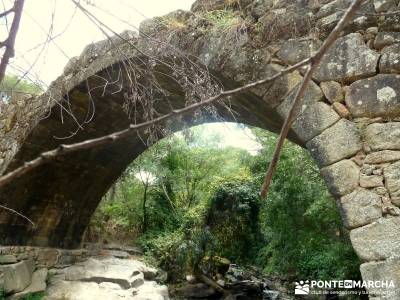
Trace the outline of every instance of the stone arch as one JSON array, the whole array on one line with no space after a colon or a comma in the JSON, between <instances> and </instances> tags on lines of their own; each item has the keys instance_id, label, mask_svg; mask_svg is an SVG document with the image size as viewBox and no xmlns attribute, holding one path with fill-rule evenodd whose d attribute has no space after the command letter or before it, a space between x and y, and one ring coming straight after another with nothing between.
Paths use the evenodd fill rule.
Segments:
<instances>
[{"instance_id":1,"label":"stone arch","mask_svg":"<svg viewBox=\"0 0 400 300\"><path fill-rule=\"evenodd\" d=\"M399 36L394 27L397 23L388 18L381 25L367 17L351 24L346 34L338 40L324 59L308 89L290 135L291 140L307 148L318 164L330 190L337 200L345 226L349 229L353 247L362 260L361 270L364 280L393 280L395 285L400 288L398 252L400 248L400 175L400 97ZM0 173L10 170L41 153L58 145L61 141L53 139L54 134L67 136L74 127L73 119L67 119L62 123L57 103L67 95L69 104L76 115L83 117L89 104L87 96L87 81L94 86L99 77L106 77L119 62L140 57L157 46L150 37L166 35L171 43L189 55L193 55L219 79L226 89L270 75L309 56L322 43L314 35L301 32L302 37L289 39L284 30L288 24L275 24L283 39L259 45L253 42L264 38L263 32L236 31L235 43L213 30L205 32L202 24L193 13L178 11L166 17L153 19L142 24L141 32L147 34L145 39L128 32L124 34L137 48L123 42L117 51L106 42L88 46L80 57L72 60L65 70L44 95L27 99L15 99L2 109L0 132L3 138L0 142ZM37 228L32 229L16 217L0 211L0 243L48 245L62 247L76 247L101 197L131 161L146 148L138 136L99 149L88 150L60 158L35 170L0 190L0 203L20 211L38 223ZM274 131L279 130L302 76L299 70L275 82L238 95L231 101L233 109L237 112L236 121ZM122 92L112 91L104 96L101 91L94 91L92 96L96 103L96 114L94 119L67 142L75 142L103 135L128 126L129 120L121 109ZM311 8L303 3L297 3L282 10L278 3L260 13L260 7L250 3L249 14L259 26L271 26L271 14L283 14L282 19L288 18L289 25L301 23L302 15L295 10L301 8L300 12L317 10L317 20L309 21L323 32L335 24L336 8L342 8L343 2L333 1L319 8ZM171 102L180 107L183 103L182 93L171 90ZM170 18L188 25L188 31L171 28ZM206 122L214 117L208 115L198 121L190 115L183 118L189 124ZM229 121L232 117L224 107L216 105L218 112ZM377 12L366 3L363 10ZM182 123L177 121L169 126L177 129ZM165 88L174 87L173 83L166 81Z\"/></svg>"}]
</instances>

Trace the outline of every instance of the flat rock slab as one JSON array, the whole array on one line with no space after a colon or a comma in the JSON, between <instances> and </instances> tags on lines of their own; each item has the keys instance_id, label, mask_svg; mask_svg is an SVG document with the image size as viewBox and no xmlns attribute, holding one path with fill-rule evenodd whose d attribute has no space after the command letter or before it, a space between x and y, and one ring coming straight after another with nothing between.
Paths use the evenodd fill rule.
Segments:
<instances>
[{"instance_id":1,"label":"flat rock slab","mask_svg":"<svg viewBox=\"0 0 400 300\"><path fill-rule=\"evenodd\" d=\"M380 74L370 78L357 81L350 85L346 94L345 100L349 110L354 117L368 117L391 116L397 116L400 112L400 75L390 74Z\"/></svg>"},{"instance_id":2,"label":"flat rock slab","mask_svg":"<svg viewBox=\"0 0 400 300\"><path fill-rule=\"evenodd\" d=\"M103 282L108 282L120 285L122 288L127 289L140 286L144 282L143 273L139 270L147 268L144 264L138 261L125 259L123 260L114 258L98 259L91 258L83 263L66 268L64 272L65 280L70 281L84 281L100 283Z\"/></svg>"},{"instance_id":3,"label":"flat rock slab","mask_svg":"<svg viewBox=\"0 0 400 300\"><path fill-rule=\"evenodd\" d=\"M378 53L368 48L365 44L362 35L358 33L353 33L338 39L321 61L320 66L315 72L313 78L320 82L332 80L350 82L376 74L376 68L379 57Z\"/></svg>"},{"instance_id":4,"label":"flat rock slab","mask_svg":"<svg viewBox=\"0 0 400 300\"><path fill-rule=\"evenodd\" d=\"M370 224L350 231L350 238L353 246L358 256L364 261L370 261L388 259L397 256L400 250L400 242L399 238L400 234L400 217L390 217L386 218L381 218Z\"/></svg>"},{"instance_id":5,"label":"flat rock slab","mask_svg":"<svg viewBox=\"0 0 400 300\"><path fill-rule=\"evenodd\" d=\"M392 203L396 205L396 206L400 206L400 162L396 162L384 168L384 171L385 185L390 194Z\"/></svg>"},{"instance_id":6,"label":"flat rock slab","mask_svg":"<svg viewBox=\"0 0 400 300\"><path fill-rule=\"evenodd\" d=\"M118 285L111 286L111 285L98 284L93 282L67 281L61 281L51 286L50 286L46 293L47 294L44 299L49 300L62 300L66 299L71 300L97 300L104 299L111 300L134 299L133 294L133 290L124 290L120 289Z\"/></svg>"}]
</instances>

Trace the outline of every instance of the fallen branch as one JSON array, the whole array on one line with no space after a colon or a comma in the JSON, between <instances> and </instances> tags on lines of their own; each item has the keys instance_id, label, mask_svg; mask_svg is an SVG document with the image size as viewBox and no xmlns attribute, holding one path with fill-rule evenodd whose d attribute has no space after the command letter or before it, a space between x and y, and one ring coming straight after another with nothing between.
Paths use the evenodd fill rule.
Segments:
<instances>
[{"instance_id":1,"label":"fallen branch","mask_svg":"<svg viewBox=\"0 0 400 300\"><path fill-rule=\"evenodd\" d=\"M269 164L268 168L261 190L261 197L265 197L267 195L274 172L275 172L282 148L284 142L288 134L295 117L296 112L300 106L302 98L306 90L308 83L312 80L312 75L321 61L323 57L340 35L347 24L351 21L364 0L355 0L348 9L342 18L330 34L317 52L311 58L311 62L308 70L303 79L300 87L296 94L289 112L281 130L272 160Z\"/></svg>"},{"instance_id":2,"label":"fallen branch","mask_svg":"<svg viewBox=\"0 0 400 300\"><path fill-rule=\"evenodd\" d=\"M193 112L198 109L208 105L210 105L224 98L237 94L266 83L271 82L309 63L311 59L306 59L298 63L281 71L270 77L265 78L234 89L222 92L217 95L200 102L190 105L178 110L174 110L168 114L159 117L139 124L131 124L128 128L101 137L67 145L61 144L55 149L43 153L35 159L25 163L18 168L8 173L0 178L0 188L15 179L25 174L43 164L53 160L59 156L86 149L94 148L106 145L127 137L140 130L148 129L154 125L162 123L172 118L185 114Z\"/></svg>"}]
</instances>

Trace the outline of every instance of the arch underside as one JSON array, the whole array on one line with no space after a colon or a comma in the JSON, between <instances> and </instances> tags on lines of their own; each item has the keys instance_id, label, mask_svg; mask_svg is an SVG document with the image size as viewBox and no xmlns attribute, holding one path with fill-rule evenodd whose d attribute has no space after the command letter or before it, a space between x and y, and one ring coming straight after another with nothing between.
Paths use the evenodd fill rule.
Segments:
<instances>
[{"instance_id":1,"label":"arch underside","mask_svg":"<svg viewBox=\"0 0 400 300\"><path fill-rule=\"evenodd\" d=\"M13 214L0 212L0 244L49 246L67 248L79 247L82 237L91 217L103 196L133 160L148 148L149 132L139 132L130 137L100 148L85 150L62 156L51 162L45 164L16 180L0 190L0 203L21 213L33 221L36 226L32 226L23 219ZM58 104L54 105L48 113L35 127L26 139L21 148L8 167L9 171L38 156L43 152L56 148L60 143L69 144L106 135L127 128L131 123L144 121L142 108L138 105L138 113L129 115L126 109L126 92L129 88L121 85L128 84L126 78L122 78L118 68L114 65L87 79L71 90L65 98L64 109ZM150 134L153 139L161 139L165 134L191 126L208 122L231 121L259 127L278 132L283 120L259 97L249 91L238 95L229 101L229 105L218 104L211 108L183 116L163 125L163 129L153 129ZM164 76L159 82L169 94L155 105L155 110L161 114L167 113L172 109L182 108L185 104L185 94L173 80ZM214 74L225 89L235 87L235 82ZM104 78L115 83L104 87ZM295 134L291 133L292 140L302 144ZM86 123L81 121L91 119Z\"/></svg>"}]
</instances>

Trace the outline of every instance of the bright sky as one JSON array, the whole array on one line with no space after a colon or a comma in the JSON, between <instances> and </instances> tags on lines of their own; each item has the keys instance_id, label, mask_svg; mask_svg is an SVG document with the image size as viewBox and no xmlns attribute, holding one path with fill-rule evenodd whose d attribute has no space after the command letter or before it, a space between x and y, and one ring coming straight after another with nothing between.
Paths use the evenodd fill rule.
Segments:
<instances>
[{"instance_id":1,"label":"bright sky","mask_svg":"<svg viewBox=\"0 0 400 300\"><path fill-rule=\"evenodd\" d=\"M69 58L79 55L86 45L105 38L104 34L89 20L85 14L78 9L72 0L26 0L24 10L16 43L16 56L9 71L16 74L21 74L21 71L29 69L33 66L30 72L32 80L35 76L48 84L61 74L63 69ZM162 15L178 9L189 10L193 0L84 0L79 2L104 23L119 33L127 29L135 30L144 19ZM7 33L4 19L3 18L0 35L2 41ZM2 0L8 8L14 0ZM49 30L53 33L49 36L56 37L47 44ZM11 18L7 21L10 26Z\"/></svg>"},{"instance_id":2,"label":"bright sky","mask_svg":"<svg viewBox=\"0 0 400 300\"><path fill-rule=\"evenodd\" d=\"M64 67L71 57L79 55L86 45L106 38L103 34L76 6L72 0L26 0L24 10L16 43L16 56L8 71L21 76L25 70L29 70L28 77L34 81L40 80L47 85L61 75ZM127 29L136 30L143 19L166 14L177 9L189 10L194 0L81 0L80 3L116 32L121 32ZM255 142L254 137L249 129L243 129L232 123L218 123L207 125L207 129L222 136L224 145L238 147L254 153L260 146ZM2 41L7 33L4 18L1 22L0 37ZM12 5L13 0L2 0L7 8ZM51 32L50 36L55 38L46 44L49 38L48 32ZM7 20L9 26L11 20Z\"/></svg>"}]
</instances>

